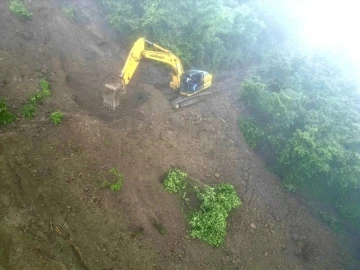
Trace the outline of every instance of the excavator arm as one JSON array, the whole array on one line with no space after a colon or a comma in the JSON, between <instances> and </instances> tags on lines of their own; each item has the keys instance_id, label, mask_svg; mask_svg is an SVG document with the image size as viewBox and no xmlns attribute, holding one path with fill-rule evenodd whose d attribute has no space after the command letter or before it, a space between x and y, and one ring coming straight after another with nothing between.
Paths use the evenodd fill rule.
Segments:
<instances>
[{"instance_id":1,"label":"excavator arm","mask_svg":"<svg viewBox=\"0 0 360 270\"><path fill-rule=\"evenodd\" d=\"M176 89L180 88L181 76L184 72L182 64L180 59L174 54L170 51L165 49L158 45L150 42L143 38L139 38L135 43L132 48L130 52L120 75L121 83L123 87L126 87L132 78L142 58L151 59L166 64L171 67L172 71L172 81L170 82L170 86L172 89ZM150 45L158 50L146 50L145 48L146 44Z\"/></svg>"}]
</instances>

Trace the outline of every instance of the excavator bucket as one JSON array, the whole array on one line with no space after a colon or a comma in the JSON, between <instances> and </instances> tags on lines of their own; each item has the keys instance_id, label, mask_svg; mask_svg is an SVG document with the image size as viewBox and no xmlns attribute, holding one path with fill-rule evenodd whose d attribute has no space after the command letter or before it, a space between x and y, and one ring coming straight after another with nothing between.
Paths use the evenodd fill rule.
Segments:
<instances>
[{"instance_id":1,"label":"excavator bucket","mask_svg":"<svg viewBox=\"0 0 360 270\"><path fill-rule=\"evenodd\" d=\"M122 84L106 84L103 93L103 100L104 106L111 108L111 109L115 110L117 106L119 106L121 98L126 94L126 91L125 86L124 88Z\"/></svg>"}]
</instances>

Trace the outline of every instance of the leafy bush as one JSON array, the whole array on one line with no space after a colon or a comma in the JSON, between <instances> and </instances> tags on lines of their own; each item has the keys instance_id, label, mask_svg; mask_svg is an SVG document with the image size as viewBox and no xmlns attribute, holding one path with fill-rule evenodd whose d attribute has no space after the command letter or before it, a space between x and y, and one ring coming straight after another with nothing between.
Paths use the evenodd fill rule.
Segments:
<instances>
[{"instance_id":1,"label":"leafy bush","mask_svg":"<svg viewBox=\"0 0 360 270\"><path fill-rule=\"evenodd\" d=\"M51 93L49 83L45 80L47 79L41 79L40 82L40 87L43 97L47 97L51 96Z\"/></svg>"},{"instance_id":2,"label":"leafy bush","mask_svg":"<svg viewBox=\"0 0 360 270\"><path fill-rule=\"evenodd\" d=\"M10 11L20 17L27 18L25 19L29 19L32 17L32 13L29 12L26 7L23 0L11 0L10 3L9 7Z\"/></svg>"},{"instance_id":3,"label":"leafy bush","mask_svg":"<svg viewBox=\"0 0 360 270\"><path fill-rule=\"evenodd\" d=\"M117 192L115 191L120 191L123 185L123 177L121 173L119 172L114 168L113 168L109 170L110 177L111 176L115 177L115 181L111 183L107 181L104 182L102 186L103 187L109 187L111 191Z\"/></svg>"},{"instance_id":4,"label":"leafy bush","mask_svg":"<svg viewBox=\"0 0 360 270\"><path fill-rule=\"evenodd\" d=\"M186 187L186 178L189 176L185 173L178 169L173 169L169 171L165 176L163 184L164 184L165 190L171 193L177 193L185 189Z\"/></svg>"},{"instance_id":5,"label":"leafy bush","mask_svg":"<svg viewBox=\"0 0 360 270\"><path fill-rule=\"evenodd\" d=\"M201 239L211 245L218 246L222 244L226 235L227 219L231 210L241 205L241 202L234 189L233 186L226 184L220 184L213 187L207 186L203 188L197 188L197 196L201 203L200 209L194 211L189 214L189 222L191 230L190 235L195 238Z\"/></svg>"},{"instance_id":6,"label":"leafy bush","mask_svg":"<svg viewBox=\"0 0 360 270\"><path fill-rule=\"evenodd\" d=\"M30 95L29 102L30 104L35 105L33 106L39 105L43 103L44 95L43 96L42 92L38 91L35 93L31 96Z\"/></svg>"},{"instance_id":7,"label":"leafy bush","mask_svg":"<svg viewBox=\"0 0 360 270\"><path fill-rule=\"evenodd\" d=\"M231 210L241 205L241 202L232 185L226 184L219 184L214 187L208 186L199 187L187 185L187 181L199 182L196 180L192 179L184 172L178 169L171 169L166 175L164 181L164 186L167 191L171 193L177 193L182 192L182 196L187 206L190 199L189 194L194 193L200 204L199 208L191 210L188 215L188 219L190 227L190 235L191 237L200 239L214 246L219 246L224 240L226 233L227 219Z\"/></svg>"},{"instance_id":8,"label":"leafy bush","mask_svg":"<svg viewBox=\"0 0 360 270\"><path fill-rule=\"evenodd\" d=\"M5 101L0 99L0 125L6 125L12 123L16 118L14 114L10 112Z\"/></svg>"},{"instance_id":9,"label":"leafy bush","mask_svg":"<svg viewBox=\"0 0 360 270\"><path fill-rule=\"evenodd\" d=\"M51 95L49 83L44 79L40 79L40 90L33 94L29 97L28 104L25 105L22 110L22 116L27 119L32 119L36 114L36 108L37 106L42 104L45 98L50 96ZM56 116L56 115L57 114L53 115Z\"/></svg>"},{"instance_id":10,"label":"leafy bush","mask_svg":"<svg viewBox=\"0 0 360 270\"><path fill-rule=\"evenodd\" d=\"M258 143L263 136L263 132L262 131L256 124L253 119L249 118L240 118L239 121L239 125L240 129L242 132L247 143L250 147L250 148L255 149Z\"/></svg>"},{"instance_id":11,"label":"leafy bush","mask_svg":"<svg viewBox=\"0 0 360 270\"><path fill-rule=\"evenodd\" d=\"M24 106L22 110L22 116L27 119L31 119L35 117L36 113L36 109L35 105L31 104L28 104Z\"/></svg>"},{"instance_id":12,"label":"leafy bush","mask_svg":"<svg viewBox=\"0 0 360 270\"><path fill-rule=\"evenodd\" d=\"M63 113L59 112L61 111L56 111L52 113L51 113L49 118L51 122L55 125L56 125L60 124L64 116Z\"/></svg>"}]
</instances>

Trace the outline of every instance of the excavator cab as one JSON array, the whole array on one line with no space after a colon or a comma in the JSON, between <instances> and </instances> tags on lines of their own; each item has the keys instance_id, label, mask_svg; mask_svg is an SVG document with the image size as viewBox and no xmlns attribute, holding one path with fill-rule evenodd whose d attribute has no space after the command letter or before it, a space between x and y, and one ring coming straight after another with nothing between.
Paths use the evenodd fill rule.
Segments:
<instances>
[{"instance_id":1,"label":"excavator cab","mask_svg":"<svg viewBox=\"0 0 360 270\"><path fill-rule=\"evenodd\" d=\"M180 92L182 95L189 96L195 95L197 93L208 88L211 84L212 79L212 75L205 71L197 70L193 69L183 73L181 81Z\"/></svg>"}]
</instances>

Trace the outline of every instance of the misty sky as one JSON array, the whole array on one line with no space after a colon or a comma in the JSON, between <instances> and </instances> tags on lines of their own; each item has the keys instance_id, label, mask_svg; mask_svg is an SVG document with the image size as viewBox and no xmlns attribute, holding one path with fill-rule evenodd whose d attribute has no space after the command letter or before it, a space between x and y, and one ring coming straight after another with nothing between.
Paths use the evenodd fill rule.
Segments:
<instances>
[{"instance_id":1,"label":"misty sky","mask_svg":"<svg viewBox=\"0 0 360 270\"><path fill-rule=\"evenodd\" d=\"M340 1L330 0L259 0L270 10L274 11L275 15L284 17L289 24L300 38L307 44L313 48L336 52L337 57L347 57L356 67L360 77L360 1L352 0L344 0Z\"/></svg>"}]
</instances>

